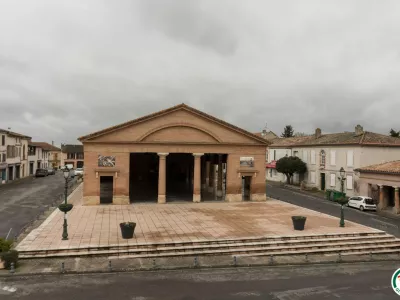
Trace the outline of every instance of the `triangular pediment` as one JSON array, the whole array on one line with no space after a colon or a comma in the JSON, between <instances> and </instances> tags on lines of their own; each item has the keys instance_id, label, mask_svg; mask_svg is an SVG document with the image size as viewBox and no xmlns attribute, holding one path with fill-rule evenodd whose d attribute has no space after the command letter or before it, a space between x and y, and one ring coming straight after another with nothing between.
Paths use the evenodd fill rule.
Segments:
<instances>
[{"instance_id":1,"label":"triangular pediment","mask_svg":"<svg viewBox=\"0 0 400 300\"><path fill-rule=\"evenodd\" d=\"M83 142L116 142L121 143L126 142L149 143L181 143L218 144L235 143L266 145L267 143L264 139L242 129L216 118L183 104L140 118L109 128L78 138Z\"/></svg>"}]
</instances>

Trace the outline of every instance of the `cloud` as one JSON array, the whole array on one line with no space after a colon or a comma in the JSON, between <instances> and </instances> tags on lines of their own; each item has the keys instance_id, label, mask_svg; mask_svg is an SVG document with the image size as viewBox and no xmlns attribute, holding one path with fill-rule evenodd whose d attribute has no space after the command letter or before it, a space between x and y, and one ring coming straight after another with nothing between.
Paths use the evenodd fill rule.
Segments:
<instances>
[{"instance_id":1,"label":"cloud","mask_svg":"<svg viewBox=\"0 0 400 300\"><path fill-rule=\"evenodd\" d=\"M324 132L351 131L358 122L367 130L385 133L397 126L400 68L399 50L400 42L400 3L396 1L375 2L357 1L300 1L177 0L109 1L104 0L38 1L4 0L0 13L0 128L10 127L37 140L74 143L79 136L184 102L208 113L251 131L259 131L268 123L269 128L280 134L285 124L292 124L296 131L313 132L317 126Z\"/></svg>"}]
</instances>

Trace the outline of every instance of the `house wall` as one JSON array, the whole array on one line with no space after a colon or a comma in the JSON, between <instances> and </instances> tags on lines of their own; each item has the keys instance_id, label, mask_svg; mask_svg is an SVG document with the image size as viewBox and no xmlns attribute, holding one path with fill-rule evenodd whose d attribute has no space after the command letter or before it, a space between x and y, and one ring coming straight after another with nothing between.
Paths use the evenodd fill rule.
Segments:
<instances>
[{"instance_id":1,"label":"house wall","mask_svg":"<svg viewBox=\"0 0 400 300\"><path fill-rule=\"evenodd\" d=\"M129 203L129 178L130 154L135 152L139 153L143 152L158 153L213 153L228 154L227 162L226 187L226 193L227 201L241 201L242 182L241 175L245 174L241 172L240 163L240 156L250 156L254 157L254 167L252 170L255 174L252 179L252 200L265 200L265 146L233 146L223 145L219 146L215 145L194 145L176 144L172 145L158 144L114 144L84 143L84 158L85 168L84 179L85 183L84 188L84 200L86 204L99 204L100 188L100 180L101 172L105 172L114 177L114 204L125 204ZM116 156L116 166L108 171L103 168L99 171L98 162L98 155Z\"/></svg>"}]
</instances>

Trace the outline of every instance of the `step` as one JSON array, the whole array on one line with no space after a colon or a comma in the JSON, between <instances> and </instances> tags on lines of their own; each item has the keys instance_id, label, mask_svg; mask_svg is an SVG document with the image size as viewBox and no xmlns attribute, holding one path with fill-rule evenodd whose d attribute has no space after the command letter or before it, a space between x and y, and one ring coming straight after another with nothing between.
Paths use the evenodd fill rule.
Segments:
<instances>
[{"instance_id":1,"label":"step","mask_svg":"<svg viewBox=\"0 0 400 300\"><path fill-rule=\"evenodd\" d=\"M349 238L387 237L389 235L382 231L376 231L378 232L358 233L328 234L322 235L287 236L271 237L262 237L240 238L234 239L212 240L186 241L178 242L156 243L144 243L129 245L120 245L116 244L104 246L91 246L83 248L79 247L68 248L69 251L80 250L94 250L98 251L103 250L118 250L135 247L137 249L156 249L160 247L178 247L191 246L214 245L219 246L225 244L242 244L260 242L266 242L268 243L284 241L301 241L320 240L330 238L334 239ZM51 253L55 251L57 252L61 249L49 249L47 250L40 250L36 251L26 250L20 250L20 253L28 253L41 251L42 252Z\"/></svg>"},{"instance_id":2,"label":"step","mask_svg":"<svg viewBox=\"0 0 400 300\"><path fill-rule=\"evenodd\" d=\"M192 252L205 253L210 253L219 254L223 252L251 253L266 252L276 252L288 250L315 250L335 248L352 248L359 249L356 247L373 247L377 244L382 245L380 246L394 247L400 246L400 240L393 238L381 238L378 240L341 241L320 243L314 243L309 241L306 243L291 245L293 244L284 244L278 245L274 244L257 246L253 244L241 245L235 245L235 247L228 247L221 245L215 249L211 249L207 246L193 248L189 247L182 249L181 247L173 248L173 247L153 249L138 249L134 248L130 249L100 250L81 249L77 250L68 249L49 252L43 251L24 253L20 253L20 258L35 257L49 257L72 256L83 256L87 255L94 256L98 256L106 254L110 255L113 254L117 255L121 254L144 255L148 255L153 254L159 256L169 256L176 253L188 253Z\"/></svg>"}]
</instances>

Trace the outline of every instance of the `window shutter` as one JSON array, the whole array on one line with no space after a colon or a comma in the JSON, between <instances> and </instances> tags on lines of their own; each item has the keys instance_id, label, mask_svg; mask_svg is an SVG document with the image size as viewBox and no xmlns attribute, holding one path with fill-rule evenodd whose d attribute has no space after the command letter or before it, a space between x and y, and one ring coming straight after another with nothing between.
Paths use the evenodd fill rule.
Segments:
<instances>
[{"instance_id":1,"label":"window shutter","mask_svg":"<svg viewBox=\"0 0 400 300\"><path fill-rule=\"evenodd\" d=\"M336 151L332 150L331 150L330 154L331 158L331 165L334 165L332 166L336 165Z\"/></svg>"},{"instance_id":2,"label":"window shutter","mask_svg":"<svg viewBox=\"0 0 400 300\"><path fill-rule=\"evenodd\" d=\"M330 183L331 187L335 187L336 185L336 174L332 173L330 175Z\"/></svg>"},{"instance_id":3,"label":"window shutter","mask_svg":"<svg viewBox=\"0 0 400 300\"><path fill-rule=\"evenodd\" d=\"M352 167L353 165L353 150L348 150L347 155L347 166Z\"/></svg>"},{"instance_id":4,"label":"window shutter","mask_svg":"<svg viewBox=\"0 0 400 300\"><path fill-rule=\"evenodd\" d=\"M347 189L352 190L353 188L353 176L351 175L347 175L346 178L346 185Z\"/></svg>"},{"instance_id":5,"label":"window shutter","mask_svg":"<svg viewBox=\"0 0 400 300\"><path fill-rule=\"evenodd\" d=\"M311 164L315 164L316 162L315 151L313 150L311 150Z\"/></svg>"},{"instance_id":6,"label":"window shutter","mask_svg":"<svg viewBox=\"0 0 400 300\"><path fill-rule=\"evenodd\" d=\"M310 179L311 183L315 183L315 178L316 180L315 176L316 178L315 174L316 176L315 172L311 171L313 172L310 172L311 180Z\"/></svg>"},{"instance_id":7,"label":"window shutter","mask_svg":"<svg viewBox=\"0 0 400 300\"><path fill-rule=\"evenodd\" d=\"M307 150L303 150L303 161L306 162L308 161L308 154Z\"/></svg>"}]
</instances>

